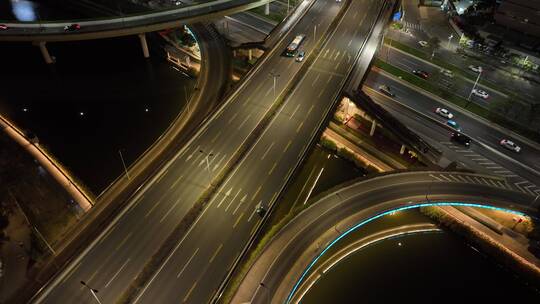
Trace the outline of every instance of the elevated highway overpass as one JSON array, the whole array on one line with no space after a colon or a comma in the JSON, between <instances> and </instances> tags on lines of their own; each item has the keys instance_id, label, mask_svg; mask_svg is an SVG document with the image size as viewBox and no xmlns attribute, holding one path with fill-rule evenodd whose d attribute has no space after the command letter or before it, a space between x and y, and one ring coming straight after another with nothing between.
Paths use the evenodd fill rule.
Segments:
<instances>
[{"instance_id":1,"label":"elevated highway overpass","mask_svg":"<svg viewBox=\"0 0 540 304\"><path fill-rule=\"evenodd\" d=\"M21 41L31 42L39 47L45 62L49 64L54 63L54 59L50 54L46 46L46 42L74 41L99 39L132 35L138 35L141 45L144 57L149 57L149 52L145 34L151 32L177 27L188 23L192 23L232 14L267 4L275 0L209 0L201 3L194 3L179 8L169 9L125 16L90 20L73 20L42 22L11 22L1 23L6 25L9 29L0 31L0 41L8 42ZM73 31L65 31L64 27L75 23L80 25L81 29Z\"/></svg>"},{"instance_id":2,"label":"elevated highway overpass","mask_svg":"<svg viewBox=\"0 0 540 304\"><path fill-rule=\"evenodd\" d=\"M376 23L388 16L395 1L361 0L337 2L333 0L303 1L310 7L295 25L260 62L241 85L228 98L221 109L207 121L189 143L132 198L125 208L94 242L45 288L35 299L35 303L56 303L60 301L92 302L92 295L79 284L82 279L98 290L106 302L114 302L143 270L145 264L171 233L200 207L201 212L148 281L142 286L133 301L137 303L174 303L180 302L201 303L208 302L224 280L245 246L262 223L254 210L259 206L271 208L318 136L320 129L339 100L355 61L362 53ZM308 35L304 46L307 58L299 64L292 58L281 57L280 53L295 36L301 33ZM201 202L201 197L214 187L214 195Z\"/></svg>"},{"instance_id":3,"label":"elevated highway overpass","mask_svg":"<svg viewBox=\"0 0 540 304\"><path fill-rule=\"evenodd\" d=\"M232 303L295 303L308 285L306 281L311 268L328 249L350 232L377 218L396 211L428 205L464 205L482 207L499 208L538 217L540 201L533 196L506 182L504 178L493 176L459 172L420 171L393 173L368 179L361 179L349 184L337 187L313 199L314 203L285 226L271 241L251 268L233 299ZM259 282L263 283L264 287L259 286Z\"/></svg>"},{"instance_id":4,"label":"elevated highway overpass","mask_svg":"<svg viewBox=\"0 0 540 304\"><path fill-rule=\"evenodd\" d=\"M24 41L37 42L72 41L107 38L139 34L177 27L189 23L193 23L240 12L264 5L275 0L207 0L199 3L195 3L177 8L116 17L110 17L91 20L87 19L75 20L32 22L0 22L8 26L8 30L0 31L0 41ZM82 29L70 32L64 31L64 26L73 24L78 23Z\"/></svg>"}]
</instances>

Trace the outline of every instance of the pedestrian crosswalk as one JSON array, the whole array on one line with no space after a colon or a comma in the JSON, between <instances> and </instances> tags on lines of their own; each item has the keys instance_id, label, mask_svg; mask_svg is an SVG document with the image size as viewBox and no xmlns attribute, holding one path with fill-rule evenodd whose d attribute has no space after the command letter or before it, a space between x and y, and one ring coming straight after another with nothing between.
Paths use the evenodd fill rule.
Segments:
<instances>
[{"instance_id":1,"label":"pedestrian crosswalk","mask_svg":"<svg viewBox=\"0 0 540 304\"><path fill-rule=\"evenodd\" d=\"M525 179L513 172L471 150L465 149L461 146L456 145L452 142L442 142L441 144L450 149L454 152L460 154L468 160L483 168L486 173L504 178L506 183L511 186L510 190L515 190L533 196L540 196L540 187L534 183ZM443 179L445 177L437 177Z\"/></svg>"},{"instance_id":2,"label":"pedestrian crosswalk","mask_svg":"<svg viewBox=\"0 0 540 304\"><path fill-rule=\"evenodd\" d=\"M408 28L418 30L422 30L422 28L420 24L416 23L409 22L407 21L403 21L402 23L405 28Z\"/></svg>"}]
</instances>

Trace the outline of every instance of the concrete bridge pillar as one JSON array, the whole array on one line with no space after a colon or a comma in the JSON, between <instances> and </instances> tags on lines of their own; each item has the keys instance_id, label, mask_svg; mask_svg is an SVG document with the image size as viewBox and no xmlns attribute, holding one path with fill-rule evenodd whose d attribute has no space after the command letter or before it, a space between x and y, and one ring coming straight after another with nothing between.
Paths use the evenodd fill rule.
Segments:
<instances>
[{"instance_id":1,"label":"concrete bridge pillar","mask_svg":"<svg viewBox=\"0 0 540 304\"><path fill-rule=\"evenodd\" d=\"M370 132L370 136L373 136L375 132L376 126L377 124L375 118L374 120L373 118Z\"/></svg>"},{"instance_id":2,"label":"concrete bridge pillar","mask_svg":"<svg viewBox=\"0 0 540 304\"><path fill-rule=\"evenodd\" d=\"M248 52L248 60L251 61L252 59L252 49L249 49Z\"/></svg>"},{"instance_id":3,"label":"concrete bridge pillar","mask_svg":"<svg viewBox=\"0 0 540 304\"><path fill-rule=\"evenodd\" d=\"M268 4L265 4L265 12L264 10L265 15L269 15L270 13L270 3L266 3Z\"/></svg>"},{"instance_id":4,"label":"concrete bridge pillar","mask_svg":"<svg viewBox=\"0 0 540 304\"><path fill-rule=\"evenodd\" d=\"M50 55L46 46L46 42L45 41L41 41L36 44L38 45L44 59L47 64L53 64L54 62L53 58Z\"/></svg>"},{"instance_id":5,"label":"concrete bridge pillar","mask_svg":"<svg viewBox=\"0 0 540 304\"><path fill-rule=\"evenodd\" d=\"M143 54L145 58L149 58L149 51L145 35L145 33L142 33L138 35L140 40L143 53Z\"/></svg>"}]
</instances>

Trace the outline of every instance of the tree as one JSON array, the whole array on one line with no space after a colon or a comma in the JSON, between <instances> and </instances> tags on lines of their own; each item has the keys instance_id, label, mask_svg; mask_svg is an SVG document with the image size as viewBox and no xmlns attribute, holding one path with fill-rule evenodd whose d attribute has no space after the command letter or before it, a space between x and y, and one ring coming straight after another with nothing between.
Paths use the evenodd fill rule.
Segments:
<instances>
[{"instance_id":1,"label":"tree","mask_svg":"<svg viewBox=\"0 0 540 304\"><path fill-rule=\"evenodd\" d=\"M441 42L439 38L434 36L429 38L428 42L432 51L434 51L440 48L440 46Z\"/></svg>"}]
</instances>

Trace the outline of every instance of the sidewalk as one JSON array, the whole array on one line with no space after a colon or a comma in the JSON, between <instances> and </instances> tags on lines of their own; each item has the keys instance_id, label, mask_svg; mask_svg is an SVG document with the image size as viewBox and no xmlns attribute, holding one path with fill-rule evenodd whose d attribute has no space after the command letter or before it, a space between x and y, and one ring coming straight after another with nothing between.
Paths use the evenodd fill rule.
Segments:
<instances>
[{"instance_id":1,"label":"sidewalk","mask_svg":"<svg viewBox=\"0 0 540 304\"><path fill-rule=\"evenodd\" d=\"M377 171L382 172L393 171L394 168L381 161L373 155L360 147L361 146L351 143L350 141L334 131L328 127L322 134L335 142L338 148L344 147L350 150L359 158L364 162L370 166L374 167Z\"/></svg>"},{"instance_id":2,"label":"sidewalk","mask_svg":"<svg viewBox=\"0 0 540 304\"><path fill-rule=\"evenodd\" d=\"M41 165L69 194L79 205L83 210L88 211L93 205L93 201L90 196L83 191L83 190L65 170L58 164L40 147L38 143L34 143L21 131L5 118L0 115L0 126L8 136L22 147L37 161L41 164Z\"/></svg>"},{"instance_id":3,"label":"sidewalk","mask_svg":"<svg viewBox=\"0 0 540 304\"><path fill-rule=\"evenodd\" d=\"M507 228L502 228L503 232L502 236L470 216L455 208L455 207L446 206L444 207L434 207L438 208L466 226L468 226L482 235L492 242L510 251L518 257L518 259L522 259L534 267L536 267L536 271L540 273L540 259L536 258L532 253L528 251L528 245L520 235L509 232ZM487 221L491 221L488 217Z\"/></svg>"}]
</instances>

